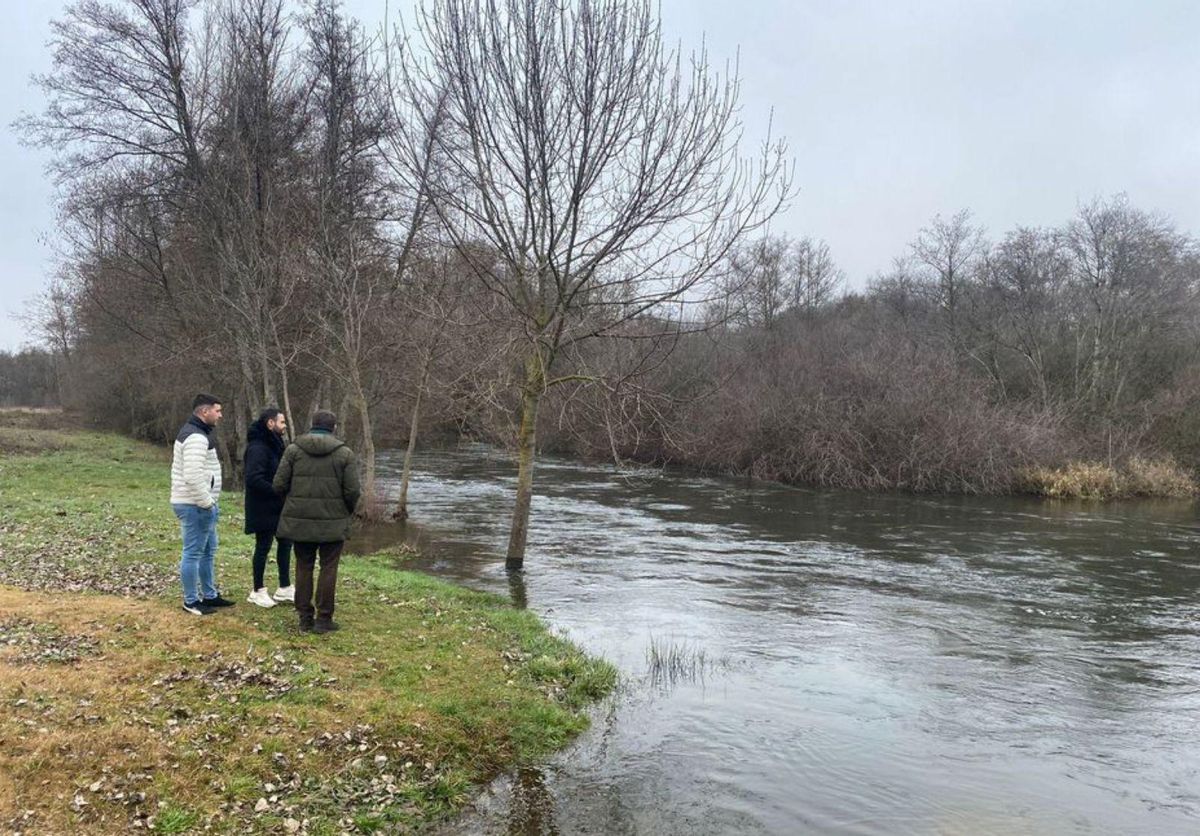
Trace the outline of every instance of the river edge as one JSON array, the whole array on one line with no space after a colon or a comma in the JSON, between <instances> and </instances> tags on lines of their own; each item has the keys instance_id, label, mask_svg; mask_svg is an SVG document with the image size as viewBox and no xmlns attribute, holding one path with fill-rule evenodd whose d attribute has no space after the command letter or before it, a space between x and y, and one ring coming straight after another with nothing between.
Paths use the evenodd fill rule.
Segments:
<instances>
[{"instance_id":1,"label":"river edge","mask_svg":"<svg viewBox=\"0 0 1200 836\"><path fill-rule=\"evenodd\" d=\"M210 826L217 832L372 832L379 829L420 829L452 818L488 781L559 750L588 725L588 707L614 689L616 670L549 632L542 620L502 599L399 568L414 554L402 547L344 561L339 587L339 633L325 637L301 636L287 607L263 610L243 602L251 551L241 530L240 495L225 496L217 579L239 606L197 622L178 612L175 592L178 532L164 501L168 471L161 450L116 435L9 425L0 466L0 501L7 510L0 535L0 697L0 740L0 818L15 832L108 832L126 827L170 834Z\"/></svg>"},{"instance_id":2,"label":"river edge","mask_svg":"<svg viewBox=\"0 0 1200 836\"><path fill-rule=\"evenodd\" d=\"M588 458L564 452L539 450L535 464L535 489L537 465L556 462L608 470L618 477L633 479L671 477L728 480L750 487L767 487L814 494L967 501L995 499L1021 500L1054 508L1092 510L1114 507L1190 505L1200 500L1200 481L1171 461L1135 459L1135 471L1094 462L1072 462L1062 467L1029 467L1020 486L1009 491L987 493L963 491L945 492L918 491L897 487L861 488L828 486L817 483L778 481L740 472L703 468L683 462L661 464L628 459L616 465L611 458ZM442 437L418 446L417 455L475 448L516 472L516 453L490 442ZM406 440L376 445L383 462L390 453L398 463L404 457ZM369 526L391 525L391 504L384 502L385 514Z\"/></svg>"}]
</instances>

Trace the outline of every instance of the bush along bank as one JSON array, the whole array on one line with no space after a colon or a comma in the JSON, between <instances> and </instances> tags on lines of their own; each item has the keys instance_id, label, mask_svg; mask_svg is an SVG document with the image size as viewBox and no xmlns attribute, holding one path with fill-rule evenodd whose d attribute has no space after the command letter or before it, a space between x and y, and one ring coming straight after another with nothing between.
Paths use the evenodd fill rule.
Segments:
<instances>
[{"instance_id":1,"label":"bush along bank","mask_svg":"<svg viewBox=\"0 0 1200 836\"><path fill-rule=\"evenodd\" d=\"M178 530L166 502L168 471L162 451L113 435L28 429L24 448L0 457L0 704L0 822L11 833L148 832L328 833L414 830L454 815L475 785L514 765L540 759L587 726L585 708L613 689L616 671L550 633L534 614L513 609L505 601L397 568L407 555L401 550L345 559L339 586L340 632L325 636L299 635L291 608L260 609L242 601L250 579L251 540L240 533L240 496L225 496L217 579L239 606L198 620L178 613Z\"/></svg>"}]
</instances>

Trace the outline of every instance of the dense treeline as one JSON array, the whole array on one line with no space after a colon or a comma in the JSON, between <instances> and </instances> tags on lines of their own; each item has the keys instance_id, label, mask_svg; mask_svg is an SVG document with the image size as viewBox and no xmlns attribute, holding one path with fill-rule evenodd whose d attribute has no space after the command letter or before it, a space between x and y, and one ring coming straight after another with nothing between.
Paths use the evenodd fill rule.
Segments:
<instances>
[{"instance_id":1,"label":"dense treeline","mask_svg":"<svg viewBox=\"0 0 1200 836\"><path fill-rule=\"evenodd\" d=\"M39 319L63 401L134 435L167 440L195 391L212 390L228 403L222 454L233 474L248 422L264 404L279 404L299 427L317 406L334 409L365 458L370 496L377 444L413 447L422 433L464 434L514 446L521 464L509 565L523 553L535 447L642 462L669 462L786 481L855 488L986 493L1021 489L1034 469L1082 460L1119 468L1150 459L1199 466L1196 242L1120 197L1088 204L1058 229L1018 229L990 242L965 213L932 221L888 272L852 294L825 243L760 234L790 188L782 145L748 162L737 156L737 80L711 74L701 54L687 67L663 47L657 19L645 1L611 0L587 7L522 0L436 0L402 36L370 35L331 2L123 0L74 4L53 30L54 72L40 80L47 108L23 122L26 137L56 148L55 173L63 189L63 269L43 299Z\"/></svg>"},{"instance_id":2,"label":"dense treeline","mask_svg":"<svg viewBox=\"0 0 1200 836\"><path fill-rule=\"evenodd\" d=\"M1083 205L1075 218L1054 229L1017 228L990 243L965 212L932 221L888 271L860 293L811 295L812 272L803 258L779 258L788 242L758 243L741 253L741 263L753 262L755 281L739 283L724 327L688 338L643 386L660 396L634 412L595 400L586 407L567 406L576 416L555 442L577 452L652 461L674 461L714 470L824 486L976 493L1043 488L1027 482L1033 470L1087 461L1119 470L1157 460L1166 474L1172 461L1194 472L1200 462L1200 248L1166 219L1138 210L1120 196ZM602 423L583 416L608 415Z\"/></svg>"},{"instance_id":3,"label":"dense treeline","mask_svg":"<svg viewBox=\"0 0 1200 836\"><path fill-rule=\"evenodd\" d=\"M57 365L54 357L49 351L38 349L25 349L15 352L0 351L0 407L28 407L41 408L58 406L59 387L57 377Z\"/></svg>"},{"instance_id":4,"label":"dense treeline","mask_svg":"<svg viewBox=\"0 0 1200 836\"><path fill-rule=\"evenodd\" d=\"M710 70L704 53L683 57L665 44L654 8L645 0L553 4L535 0L436 0L422 7L409 30L368 34L331 0L294 5L283 0L90 0L72 5L53 28L54 71L38 80L47 106L22 122L27 139L56 149L54 171L63 190L64 269L44 301L44 335L65 362L63 398L142 436L169 438L193 391L213 391L228 407L221 452L233 474L247 423L264 404L276 403L300 426L316 406L333 407L365 459L364 495L373 496L375 444L422 423L503 438L518 450L519 472L508 564L517 569L524 551L537 431L546 394L598 379L585 366L595 344L618 339L656 349L689 328L680 312L705 296L722 260L775 213L790 189L783 144L767 141L753 159L739 155L738 79Z\"/></svg>"}]
</instances>

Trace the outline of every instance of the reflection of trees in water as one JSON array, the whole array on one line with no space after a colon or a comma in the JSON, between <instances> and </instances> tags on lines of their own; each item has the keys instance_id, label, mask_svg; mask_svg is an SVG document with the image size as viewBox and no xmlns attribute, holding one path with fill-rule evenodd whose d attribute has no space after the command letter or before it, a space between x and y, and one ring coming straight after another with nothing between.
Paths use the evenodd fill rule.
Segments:
<instances>
[{"instance_id":1,"label":"reflection of trees in water","mask_svg":"<svg viewBox=\"0 0 1200 836\"><path fill-rule=\"evenodd\" d=\"M555 821L553 797L546 786L544 775L539 768L520 768L513 781L510 805L508 835L513 836L557 836L560 832Z\"/></svg>"}]
</instances>

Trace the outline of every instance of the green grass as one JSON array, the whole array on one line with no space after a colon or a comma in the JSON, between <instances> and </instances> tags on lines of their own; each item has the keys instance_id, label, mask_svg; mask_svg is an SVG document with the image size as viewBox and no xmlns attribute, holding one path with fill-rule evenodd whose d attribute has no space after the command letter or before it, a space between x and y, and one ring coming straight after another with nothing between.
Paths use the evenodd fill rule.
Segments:
<instances>
[{"instance_id":1,"label":"green grass","mask_svg":"<svg viewBox=\"0 0 1200 836\"><path fill-rule=\"evenodd\" d=\"M513 609L505 600L394 567L408 555L402 551L343 558L338 593L340 632L325 636L299 634L290 607L265 610L244 604L201 620L178 614L178 527L168 505L169 461L163 451L116 436L54 428L27 450L0 455L0 613L40 625L63 646L89 648L83 655L0 645L0 824L27 831L113 832L138 824L155 832L282 832L302 821L306 833L389 832L419 827L455 814L475 786L501 771L545 757L587 726L585 708L615 687L615 669L549 632L534 614ZM251 538L241 533L241 496L223 496L216 577L227 596L241 601L250 579Z\"/></svg>"},{"instance_id":2,"label":"green grass","mask_svg":"<svg viewBox=\"0 0 1200 836\"><path fill-rule=\"evenodd\" d=\"M161 834L175 834L186 833L194 828L201 818L195 811L186 810L168 805L159 813L153 826L153 832Z\"/></svg>"}]
</instances>

